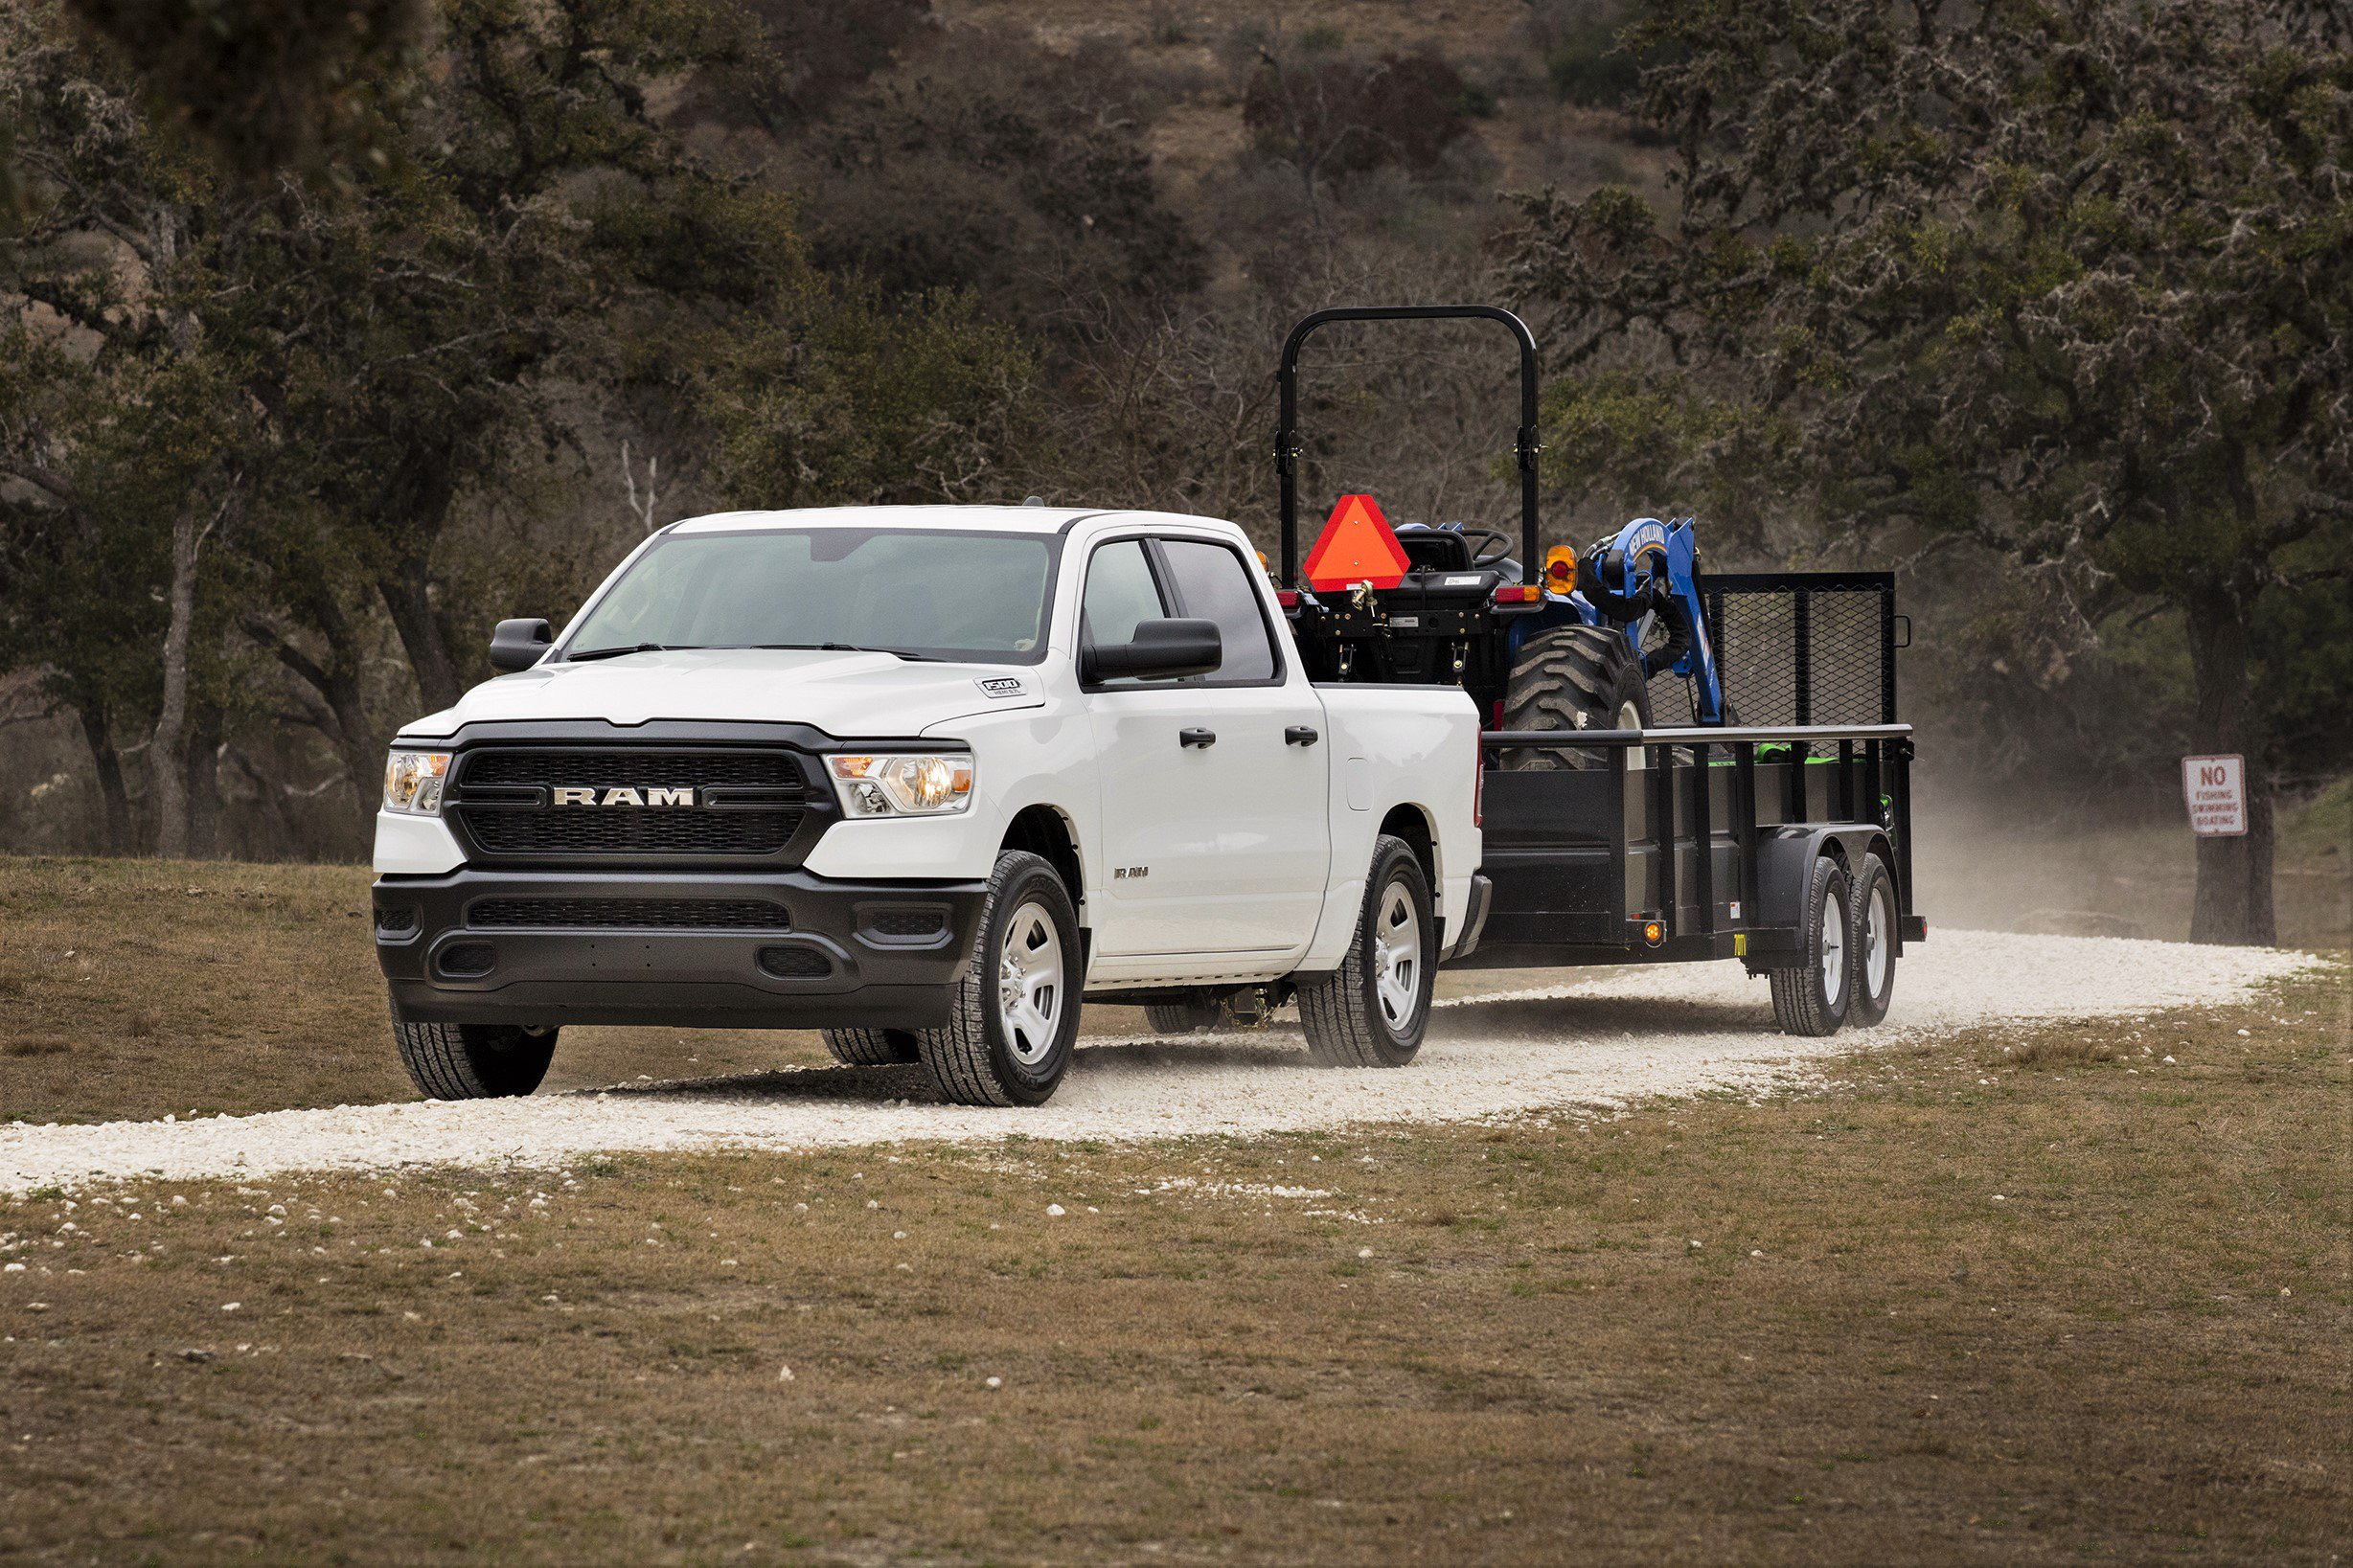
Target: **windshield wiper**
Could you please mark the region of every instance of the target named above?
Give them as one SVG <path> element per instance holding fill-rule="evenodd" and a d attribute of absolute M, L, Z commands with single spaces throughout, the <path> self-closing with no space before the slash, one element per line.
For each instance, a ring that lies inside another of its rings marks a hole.
<path fill-rule="evenodd" d="M 835 642 L 819 643 L 749 645 L 754 648 L 765 650 L 803 650 L 852 651 L 888 654 L 905 660 L 919 662 L 940 662 L 932 655 L 903 651 L 900 649 L 877 648 Z"/>
<path fill-rule="evenodd" d="M 618 646 L 566 653 L 564 662 L 583 662 L 611 658 L 647 651 L 668 651 L 691 648 L 694 645 L 665 645 L 650 642 L 643 642 L 630 646 Z"/>

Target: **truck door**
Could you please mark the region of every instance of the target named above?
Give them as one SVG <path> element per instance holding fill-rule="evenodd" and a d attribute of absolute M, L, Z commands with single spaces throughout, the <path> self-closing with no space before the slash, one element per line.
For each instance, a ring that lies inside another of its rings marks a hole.
<path fill-rule="evenodd" d="M 1327 759 L 1321 705 L 1300 672 L 1289 667 L 1249 567 L 1236 549 L 1219 540 L 1165 536 L 1107 541 L 1092 553 L 1083 604 L 1082 641 L 1124 642 L 1139 621 L 1160 616 L 1199 617 L 1220 625 L 1224 663 L 1210 676 L 1172 682 L 1112 681 L 1087 693 L 1099 761 L 1105 875 L 1098 940 L 1106 955 L 1285 952 L 1302 948 L 1314 932 L 1328 872 Z"/>

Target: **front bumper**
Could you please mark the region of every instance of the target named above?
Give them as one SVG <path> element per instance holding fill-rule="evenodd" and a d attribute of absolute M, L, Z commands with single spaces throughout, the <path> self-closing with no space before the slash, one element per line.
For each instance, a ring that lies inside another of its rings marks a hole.
<path fill-rule="evenodd" d="M 985 882 L 845 881 L 795 871 L 742 874 L 460 870 L 438 875 L 384 875 L 374 884 L 375 936 L 397 1017 L 432 1023 L 636 1024 L 687 1027 L 940 1027 L 948 1021 L 951 989 L 965 967 L 986 898 Z M 727 906 L 729 925 L 704 927 L 686 904 Z M 766 906 L 748 922 L 741 912 L 750 906 Z"/>

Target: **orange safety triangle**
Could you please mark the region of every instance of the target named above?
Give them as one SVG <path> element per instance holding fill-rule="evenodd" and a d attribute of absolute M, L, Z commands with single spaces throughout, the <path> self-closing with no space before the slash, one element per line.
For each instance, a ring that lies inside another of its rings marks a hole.
<path fill-rule="evenodd" d="M 1303 564 L 1303 575 L 1314 589 L 1336 592 L 1368 580 L 1374 588 L 1390 588 L 1398 585 L 1411 563 L 1372 496 L 1368 494 L 1351 494 L 1341 497 Z"/>

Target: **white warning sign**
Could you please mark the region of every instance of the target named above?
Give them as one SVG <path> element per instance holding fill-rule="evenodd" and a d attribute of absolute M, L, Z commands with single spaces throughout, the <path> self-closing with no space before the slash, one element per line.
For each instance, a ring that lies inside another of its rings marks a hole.
<path fill-rule="evenodd" d="M 2242 836 L 2248 831 L 2243 756 L 2235 755 L 2185 757 L 2182 761 L 2184 796 L 2193 832 L 2199 836 Z"/>

